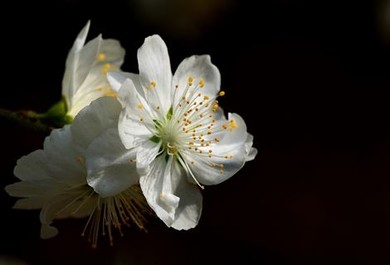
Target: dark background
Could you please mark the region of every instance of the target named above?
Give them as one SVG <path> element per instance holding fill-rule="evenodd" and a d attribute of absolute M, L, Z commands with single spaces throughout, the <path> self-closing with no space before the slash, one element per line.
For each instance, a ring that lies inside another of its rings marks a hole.
<path fill-rule="evenodd" d="M 173 72 L 181 60 L 194 54 L 209 54 L 222 73 L 222 88 L 227 92 L 221 103 L 225 111 L 239 113 L 245 120 L 259 152 L 258 156 L 227 182 L 204 189 L 204 209 L 199 225 L 190 231 L 174 231 L 156 219 L 149 222 L 147 234 L 134 228 L 126 229 L 124 238 L 117 237 L 113 248 L 102 238 L 97 250 L 91 249 L 86 239 L 79 236 L 86 220 L 66 220 L 56 222 L 61 234 L 50 240 L 40 240 L 39 212 L 11 210 L 14 200 L 0 190 L 1 221 L 0 232 L 0 257 L 14 257 L 28 264 L 225 264 L 229 262 L 236 264 L 390 264 L 390 132 L 389 128 L 390 72 L 390 1 L 322 1 L 276 0 L 260 1 L 204 0 L 93 1 L 57 0 L 49 4 L 37 1 L 18 2 L 2 7 L 1 28 L 2 90 L 0 107 L 13 110 L 28 109 L 43 111 L 60 98 L 65 59 L 76 36 L 89 18 L 92 22 L 89 39 L 102 32 L 104 38 L 118 38 L 127 51 L 124 71 L 137 72 L 136 50 L 147 36 L 158 32 L 168 44 Z M 17 158 L 43 146 L 44 134 L 23 128 L 1 119 L 1 153 L 0 174 L 2 186 L 15 182 L 12 171 Z"/>

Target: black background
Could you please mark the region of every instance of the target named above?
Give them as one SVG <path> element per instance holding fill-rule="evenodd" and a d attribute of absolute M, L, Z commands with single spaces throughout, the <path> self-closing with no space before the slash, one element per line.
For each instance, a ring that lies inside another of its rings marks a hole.
<path fill-rule="evenodd" d="M 61 231 L 55 239 L 43 240 L 39 238 L 39 212 L 11 210 L 15 198 L 11 198 L 1 189 L 0 257 L 13 257 L 30 264 L 224 264 L 230 262 L 240 264 L 390 264 L 390 133 L 389 129 L 390 71 L 390 1 L 307 1 L 301 0 L 237 1 L 229 0 L 97 1 L 57 0 L 48 4 L 39 1 L 17 2 L 2 7 L 1 27 L 2 63 L 0 107 L 13 110 L 26 109 L 44 111 L 61 96 L 61 83 L 66 56 L 76 36 L 89 18 L 92 22 L 89 39 L 102 32 L 103 37 L 119 39 L 127 52 L 123 70 L 137 72 L 136 50 L 150 34 L 160 34 L 168 45 L 173 72 L 183 58 L 196 54 L 209 54 L 222 74 L 222 86 L 226 93 L 220 104 L 226 111 L 239 113 L 245 120 L 259 153 L 255 160 L 246 164 L 240 172 L 224 183 L 204 189 L 204 209 L 199 225 L 190 231 L 174 231 L 157 220 L 150 220 L 147 234 L 134 228 L 127 229 L 123 238 L 117 237 L 113 248 L 103 238 L 97 250 L 91 249 L 86 239 L 79 236 L 86 220 L 67 220 L 55 222 Z M 21 128 L 1 119 L 1 154 L 0 173 L 2 186 L 15 182 L 12 171 L 17 158 L 43 146 L 44 134 Z"/>

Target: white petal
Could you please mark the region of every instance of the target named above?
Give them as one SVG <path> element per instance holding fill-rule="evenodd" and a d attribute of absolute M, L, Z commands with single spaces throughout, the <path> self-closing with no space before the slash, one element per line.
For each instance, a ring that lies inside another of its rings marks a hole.
<path fill-rule="evenodd" d="M 53 130 L 49 136 L 45 138 L 44 145 L 44 150 L 37 150 L 18 160 L 14 172 L 15 176 L 24 181 L 39 181 L 54 178 L 71 183 L 78 182 L 83 173 L 83 170 L 77 159 L 77 155 L 72 147 L 69 125 L 62 128 Z"/>
<path fill-rule="evenodd" d="M 134 74 L 129 73 L 125 72 L 113 71 L 107 74 L 107 79 L 112 89 L 118 92 L 122 85 L 126 80 L 126 79 L 130 78 L 130 75 L 136 75 Z"/>
<path fill-rule="evenodd" d="M 58 229 L 54 227 L 49 224 L 42 224 L 41 227 L 41 232 L 40 234 L 42 239 L 49 239 L 55 237 L 58 233 Z"/>
<path fill-rule="evenodd" d="M 175 87 L 175 91 L 174 106 L 176 106 L 179 102 L 182 97 L 183 96 L 197 87 L 202 94 L 202 98 L 204 96 L 215 97 L 220 89 L 220 85 L 221 81 L 220 74 L 218 68 L 213 64 L 211 62 L 210 56 L 206 55 L 201 56 L 192 56 L 183 60 L 177 69 L 174 75 L 173 80 L 173 86 Z M 193 83 L 188 91 L 186 89 L 188 86 L 190 77 L 193 78 Z M 200 88 L 199 82 L 204 82 L 204 86 Z"/>
<path fill-rule="evenodd" d="M 71 135 L 70 125 L 67 125 L 62 128 L 53 130 L 50 135 L 51 136 L 45 138 L 44 145 L 44 149 L 45 155 L 47 159 L 45 164 L 40 166 L 46 169 L 51 178 L 56 179 L 61 182 L 74 183 L 78 183 L 82 177 L 85 173 L 84 167 L 80 161 L 80 156 L 74 146 Z"/>
<path fill-rule="evenodd" d="M 92 40 L 86 43 L 86 45 L 80 50 L 78 55 L 78 59 L 73 77 L 73 95 L 86 79 L 92 67 L 95 62 L 101 45 L 103 40 L 100 34 L 99 36 Z"/>
<path fill-rule="evenodd" d="M 117 126 L 119 115 L 121 108 L 120 104 L 114 99 L 110 97 L 103 97 L 94 101 L 86 108 L 81 111 L 75 118 L 72 125 L 71 129 L 74 142 L 84 149 L 86 149 L 93 140 L 104 131 L 109 128 L 113 128 Z"/>
<path fill-rule="evenodd" d="M 48 199 L 48 198 L 42 196 L 40 197 L 35 197 L 20 199 L 16 201 L 13 207 L 15 209 L 39 209 L 41 208 L 47 203 Z"/>
<path fill-rule="evenodd" d="M 133 83 L 130 79 L 126 79 L 119 91 L 118 96 L 119 101 L 125 106 L 121 113 L 118 126 L 120 136 L 125 147 L 129 149 L 135 147 L 146 140 L 153 136 L 152 135 L 151 128 L 155 129 L 153 119 L 150 115 L 150 112 L 148 108 L 148 104 L 144 100 L 137 91 Z"/>
<path fill-rule="evenodd" d="M 253 143 L 253 135 L 252 135 L 248 133 L 247 139 L 245 144 L 246 154 L 247 154 L 246 158 L 246 162 L 253 160 L 256 156 L 258 152 L 256 148 L 252 147 Z"/>
<path fill-rule="evenodd" d="M 170 157 L 166 163 L 164 156 L 160 156 L 154 160 L 150 171 L 148 175 L 141 177 L 140 181 L 140 185 L 144 195 L 148 203 L 158 216 L 167 226 L 171 226 L 175 220 L 175 212 L 179 204 L 179 198 L 173 194 L 172 188 L 177 184 L 172 183 L 172 179 L 176 180 L 179 178 L 175 177 L 173 178 L 172 175 L 178 174 L 172 166 L 172 157 Z"/>
<path fill-rule="evenodd" d="M 228 123 L 232 121 L 234 122 L 236 127 L 234 128 L 229 128 L 226 130 L 224 130 L 225 134 L 221 137 L 220 142 L 216 147 L 220 147 L 228 145 L 236 145 L 236 144 L 240 145 L 246 142 L 247 138 L 247 128 L 245 123 L 241 116 L 237 114 L 233 113 L 228 113 Z"/>
<path fill-rule="evenodd" d="M 167 47 L 159 35 L 154 35 L 145 39 L 144 44 L 138 49 L 138 59 L 140 75 L 142 78 L 143 85 L 145 88 L 150 87 L 150 82 L 155 82 L 156 86 L 148 89 L 150 91 L 145 91 L 146 99 L 152 104 L 160 107 L 164 116 L 166 115 L 171 105 L 172 75 L 169 56 Z"/>
<path fill-rule="evenodd" d="M 172 225 L 172 227 L 178 230 L 187 230 L 195 227 L 198 223 L 201 215 L 202 209 L 202 195 L 197 185 L 189 182 L 186 177 L 182 167 L 177 162 L 173 164 L 172 175 L 172 182 L 177 184 L 176 185 L 174 194 L 180 198 L 179 206 L 176 210 L 175 215 L 175 220 Z"/>
<path fill-rule="evenodd" d="M 112 71 L 107 74 L 107 78 L 113 90 L 119 92 L 120 89 L 123 84 L 126 80 L 126 79 L 130 79 L 135 87 L 137 92 L 142 96 L 140 97 L 144 97 L 143 91 L 141 86 L 140 79 L 139 75 L 131 73 L 118 71 Z M 123 104 L 123 108 L 127 105 Z"/>
<path fill-rule="evenodd" d="M 86 65 L 90 68 L 84 68 L 87 74 L 83 82 L 79 84 L 74 93 L 72 100 L 73 103 L 68 111 L 68 115 L 76 116 L 79 111 L 96 99 L 103 96 L 115 96 L 115 91 L 111 89 L 107 79 L 107 72 L 112 71 L 118 71 L 124 59 L 125 52 L 118 41 L 110 39 L 106 40 L 101 40 L 101 42 L 97 54 L 90 54 L 91 58 L 87 58 L 89 62 L 94 62 L 90 65 Z M 88 49 L 90 43 L 88 43 L 83 50 Z"/>
<path fill-rule="evenodd" d="M 138 172 L 142 175 L 143 175 L 147 174 L 150 169 L 151 164 L 158 154 L 160 149 L 161 145 L 160 143 L 155 143 L 149 140 L 144 142 L 137 148 L 137 156 L 136 158 L 137 162 L 137 166 Z"/>
<path fill-rule="evenodd" d="M 42 209 L 40 213 L 40 220 L 42 225 L 41 230 L 41 238 L 49 238 L 54 236 L 57 234 L 57 230 L 53 227 L 49 226 L 52 222 L 60 213 L 65 211 L 67 214 L 62 213 L 62 217 L 70 217 L 73 209 L 67 208 L 66 207 L 74 198 L 69 196 L 68 194 L 63 194 L 52 198 Z"/>
<path fill-rule="evenodd" d="M 57 180 L 53 179 L 43 179 L 45 180 L 33 181 L 23 181 L 11 184 L 6 186 L 5 189 L 9 195 L 16 197 L 35 197 L 48 196 L 59 192 L 63 189 L 63 185 L 59 184 Z"/>
<path fill-rule="evenodd" d="M 24 156 L 17 160 L 17 163 L 14 169 L 15 176 L 22 180 L 28 181 L 29 180 L 37 180 L 46 179 L 50 178 L 42 165 L 44 165 L 47 163 L 47 159 L 43 150 L 36 150 L 26 156 Z"/>
<path fill-rule="evenodd" d="M 235 174 L 244 164 L 248 156 L 247 151 L 247 143 L 246 143 L 248 135 L 246 131 L 246 125 L 242 118 L 236 114 L 229 114 L 229 121 L 233 120 L 236 128 L 227 128 L 224 132 L 219 143 L 214 144 L 209 147 L 205 148 L 203 154 L 205 155 L 187 151 L 183 152 L 183 157 L 184 157 L 196 178 L 201 184 L 210 185 L 218 184 L 226 180 Z M 207 155 L 210 148 L 212 152 L 210 156 Z"/>
<path fill-rule="evenodd" d="M 86 154 L 87 159 L 86 164 L 88 171 L 87 183 L 94 189 L 94 191 L 102 197 L 114 196 L 125 190 L 131 186 L 137 184 L 139 179 L 135 164 L 136 154 L 134 150 L 127 151 L 121 142 L 116 128 L 113 128 L 106 131 L 94 140 L 88 148 Z"/>
<path fill-rule="evenodd" d="M 101 53 L 105 56 L 104 60 L 99 61 L 99 62 L 104 63 L 108 63 L 113 64 L 119 67 L 123 64 L 124 59 L 125 55 L 125 51 L 118 40 L 110 39 L 103 39 L 103 41 L 101 44 L 100 48 L 99 53 Z"/>
<path fill-rule="evenodd" d="M 65 97 L 68 104 L 69 104 L 77 87 L 74 77 L 76 73 L 77 64 L 79 59 L 79 52 L 84 45 L 89 30 L 90 24 L 89 20 L 87 23 L 78 35 L 71 49 L 68 54 L 66 61 L 66 67 L 62 83 L 62 93 Z"/>

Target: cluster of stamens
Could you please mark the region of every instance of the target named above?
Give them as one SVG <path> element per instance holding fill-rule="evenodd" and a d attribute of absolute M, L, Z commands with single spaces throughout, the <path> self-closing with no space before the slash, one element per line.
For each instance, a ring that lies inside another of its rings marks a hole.
<path fill-rule="evenodd" d="M 221 91 L 216 95 L 212 95 L 205 93 L 204 88 L 206 84 L 203 78 L 196 80 L 193 76 L 189 76 L 186 84 L 183 88 L 176 84 L 173 99 L 177 98 L 173 103 L 168 114 L 161 113 L 160 106 L 155 106 L 149 107 L 157 114 L 154 116 L 146 111 L 143 104 L 139 103 L 137 106 L 140 122 L 145 121 L 145 114 L 149 120 L 153 120 L 154 128 L 148 128 L 154 135 L 151 140 L 161 143 L 161 153 L 177 157 L 180 162 L 191 174 L 195 179 L 188 165 L 196 163 L 196 159 L 189 161 L 184 161 L 182 154 L 189 152 L 198 154 L 197 157 L 204 161 L 206 160 L 206 164 L 212 167 L 218 167 L 220 174 L 223 174 L 224 164 L 220 163 L 207 162 L 207 160 L 217 155 L 213 153 L 213 146 L 219 143 L 221 140 L 218 136 L 224 131 L 230 131 L 237 128 L 237 123 L 232 119 L 226 122 L 217 121 L 216 113 L 219 109 L 219 103 L 217 98 L 225 95 L 225 91 Z M 158 85 L 154 80 L 146 88 L 146 93 L 152 93 L 156 96 Z M 218 158 L 229 159 L 233 158 L 232 155 L 226 155 Z M 180 98 L 175 95 L 181 95 Z"/>

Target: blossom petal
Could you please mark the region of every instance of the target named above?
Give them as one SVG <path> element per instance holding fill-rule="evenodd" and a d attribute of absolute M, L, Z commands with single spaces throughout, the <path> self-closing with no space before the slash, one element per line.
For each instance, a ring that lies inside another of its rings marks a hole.
<path fill-rule="evenodd" d="M 58 233 L 58 229 L 54 227 L 49 224 L 41 224 L 41 230 L 40 235 L 42 239 L 49 239 L 55 237 Z"/>
<path fill-rule="evenodd" d="M 244 164 L 248 156 L 246 143 L 248 136 L 245 123 L 239 115 L 235 114 L 229 114 L 229 121 L 234 120 L 234 128 L 224 130 L 224 134 L 218 144 L 214 144 L 209 148 L 212 152 L 208 154 L 206 147 L 205 148 L 203 154 L 199 154 L 187 151 L 183 152 L 183 155 L 196 179 L 201 183 L 207 185 L 213 185 L 218 184 L 226 180 L 235 174 Z"/>
<path fill-rule="evenodd" d="M 247 154 L 246 158 L 246 162 L 253 160 L 256 156 L 258 152 L 258 150 L 256 148 L 252 147 L 253 143 L 253 135 L 252 135 L 248 133 L 248 135 L 247 139 L 245 143 L 246 154 Z"/>
<path fill-rule="evenodd" d="M 145 101 L 140 95 L 137 91 L 131 79 L 126 79 L 120 89 L 118 94 L 118 98 L 121 103 L 126 107 L 121 113 L 118 126 L 119 130 L 119 134 L 125 147 L 129 149 L 134 147 L 138 145 L 142 142 L 149 139 L 153 135 L 151 130 L 154 130 L 154 126 L 153 117 L 151 117 L 149 113 L 148 105 Z"/>
<path fill-rule="evenodd" d="M 53 130 L 49 137 L 45 138 L 44 145 L 44 150 L 46 158 L 46 163 L 40 167 L 45 168 L 52 178 L 59 180 L 60 182 L 75 183 L 80 183 L 80 177 L 84 175 L 85 171 L 83 166 L 80 160 L 80 155 L 76 148 L 75 149 L 72 141 L 70 125 L 67 125 L 62 128 Z"/>
<path fill-rule="evenodd" d="M 144 44 L 139 49 L 137 54 L 139 66 L 139 70 L 143 85 L 145 89 L 145 95 L 148 102 L 155 107 L 159 106 L 161 108 L 163 115 L 166 115 L 171 105 L 172 75 L 169 56 L 167 46 L 159 35 L 154 35 L 145 39 Z"/>
<path fill-rule="evenodd" d="M 81 111 L 76 117 L 73 122 L 71 129 L 74 142 L 80 146 L 81 148 L 86 149 L 92 141 L 95 138 L 108 128 L 116 127 L 118 120 L 121 108 L 120 104 L 114 99 L 110 97 L 103 97 L 94 101 L 86 108 Z"/>
<path fill-rule="evenodd" d="M 173 80 L 173 84 L 175 88 L 174 103 L 172 104 L 176 107 L 181 98 L 187 94 L 192 93 L 192 89 L 197 89 L 202 95 L 202 97 L 207 96 L 211 98 L 216 96 L 216 95 L 220 89 L 221 78 L 220 77 L 220 73 L 217 67 L 213 64 L 211 62 L 210 56 L 206 55 L 200 56 L 192 56 L 183 60 L 177 69 L 174 75 Z M 186 89 L 190 84 L 191 86 L 189 90 Z"/>
<path fill-rule="evenodd" d="M 103 64 L 109 63 L 114 65 L 119 66 L 123 64 L 125 55 L 125 50 L 121 45 L 119 41 L 114 39 L 103 39 L 103 40 L 100 47 L 99 54 L 103 55 L 104 57 L 103 59 L 97 58 L 100 63 Z"/>
<path fill-rule="evenodd" d="M 70 133 L 70 128 L 68 125 L 60 129 L 56 129 L 51 132 L 50 136 L 46 137 L 44 143 L 44 150 L 37 150 L 19 159 L 14 169 L 14 174 L 20 179 L 26 181 L 39 181 L 54 178 L 60 179 L 62 182 L 66 181 L 70 183 L 74 183 L 79 181 L 79 177 L 83 174 L 83 170 L 77 159 L 77 155 L 75 151 L 72 147 Z M 61 164 L 57 162 L 61 160 Z"/>
<path fill-rule="evenodd" d="M 94 190 L 97 193 L 102 197 L 114 196 L 125 190 L 131 186 L 137 184 L 139 179 L 135 164 L 136 154 L 134 150 L 127 151 L 120 140 L 117 128 L 110 128 L 94 140 L 88 148 L 86 154 L 87 159 L 86 164 L 88 171 L 87 182 Z"/>
<path fill-rule="evenodd" d="M 166 163 L 164 156 L 159 156 L 153 162 L 149 174 L 141 177 L 140 180 L 140 185 L 147 202 L 161 220 L 169 227 L 175 222 L 175 212 L 179 204 L 179 198 L 173 194 L 172 188 L 177 185 L 171 181 L 173 180 L 177 180 L 176 174 L 180 174 L 175 167 L 172 167 L 173 162 L 171 156 Z"/>
<path fill-rule="evenodd" d="M 58 232 L 56 228 L 50 226 L 53 221 L 61 211 L 67 211 L 69 216 L 71 215 L 69 209 L 66 208 L 66 204 L 67 206 L 74 198 L 71 197 L 66 194 L 64 194 L 54 197 L 50 200 L 48 202 L 42 209 L 40 213 L 40 220 L 42 225 L 41 228 L 41 238 L 43 239 L 47 239 L 57 235 Z"/>
<path fill-rule="evenodd" d="M 78 62 L 79 58 L 79 53 L 84 45 L 89 30 L 90 24 L 89 20 L 87 23 L 78 35 L 71 49 L 68 54 L 66 62 L 66 67 L 62 83 L 62 93 L 65 97 L 68 103 L 69 104 L 79 84 L 76 83 L 75 75 Z"/>
<path fill-rule="evenodd" d="M 46 196 L 46 197 L 59 192 L 63 189 L 63 186 L 59 184 L 57 180 L 53 179 L 43 179 L 38 181 L 34 180 L 35 181 L 23 181 L 11 184 L 6 186 L 5 189 L 9 195 L 16 197 L 35 197 Z"/>
<path fill-rule="evenodd" d="M 136 158 L 137 162 L 137 166 L 138 172 L 142 175 L 148 174 L 148 172 L 150 169 L 152 161 L 155 160 L 155 159 L 159 152 L 161 145 L 160 143 L 155 143 L 149 140 L 144 142 L 138 147 L 137 148 L 137 156 Z"/>
<path fill-rule="evenodd" d="M 198 223 L 201 215 L 202 207 L 202 194 L 197 185 L 189 182 L 186 177 L 182 167 L 177 162 L 173 164 L 172 172 L 180 172 L 172 175 L 172 182 L 177 184 L 174 194 L 180 198 L 179 205 L 175 213 L 175 220 L 172 225 L 172 227 L 178 230 L 187 230 L 195 227 Z"/>
<path fill-rule="evenodd" d="M 14 175 L 20 179 L 26 181 L 32 180 L 32 181 L 36 180 L 49 179 L 47 172 L 41 167 L 47 163 L 47 159 L 43 150 L 36 150 L 26 156 L 24 156 L 17 160 L 17 163 L 14 169 Z"/>

